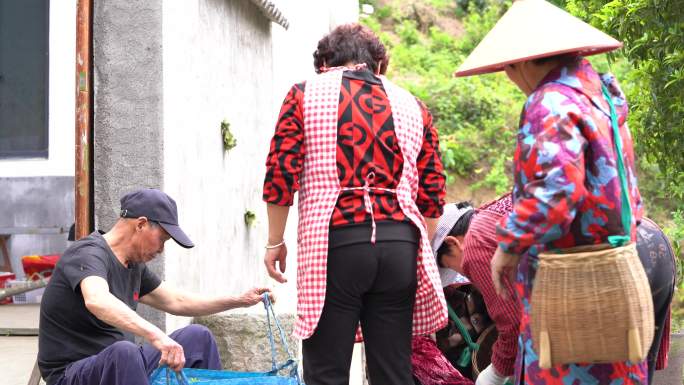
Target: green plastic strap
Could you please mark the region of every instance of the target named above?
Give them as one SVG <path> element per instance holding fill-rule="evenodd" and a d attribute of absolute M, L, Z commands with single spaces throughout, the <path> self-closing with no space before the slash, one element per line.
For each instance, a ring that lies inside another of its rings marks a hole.
<path fill-rule="evenodd" d="M 465 349 L 464 349 L 458 359 L 456 363 L 458 367 L 464 368 L 469 366 L 471 362 L 472 352 L 470 348 L 469 347 Z"/>
<path fill-rule="evenodd" d="M 479 349 L 479 345 L 472 340 L 465 326 L 460 320 L 452 308 L 447 303 L 447 307 L 450 318 L 454 321 L 460 333 L 464 338 L 468 346 L 468 349 L 472 351 L 476 351 Z"/>
<path fill-rule="evenodd" d="M 610 107 L 610 111 L 614 142 L 618 167 L 618 174 L 620 179 L 622 204 L 621 205 L 621 218 L 625 235 L 612 235 L 608 237 L 608 241 L 614 248 L 628 244 L 631 240 L 631 216 L 632 218 L 630 199 L 629 199 L 627 179 L 623 158 L 622 140 L 619 131 L 617 114 L 611 97 L 606 86 L 602 84 L 603 95 Z"/>

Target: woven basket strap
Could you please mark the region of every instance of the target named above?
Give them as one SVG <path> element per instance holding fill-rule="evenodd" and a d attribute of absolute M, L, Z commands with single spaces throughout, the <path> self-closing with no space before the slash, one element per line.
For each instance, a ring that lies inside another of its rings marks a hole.
<path fill-rule="evenodd" d="M 603 95 L 610 107 L 610 111 L 613 134 L 614 144 L 618 168 L 618 172 L 621 188 L 621 218 L 625 235 L 612 235 L 608 237 L 608 241 L 614 248 L 628 244 L 631 240 L 631 220 L 632 216 L 628 188 L 627 180 L 623 156 L 622 138 L 621 138 L 618 126 L 618 120 L 614 104 L 606 86 L 602 83 L 602 89 Z"/>

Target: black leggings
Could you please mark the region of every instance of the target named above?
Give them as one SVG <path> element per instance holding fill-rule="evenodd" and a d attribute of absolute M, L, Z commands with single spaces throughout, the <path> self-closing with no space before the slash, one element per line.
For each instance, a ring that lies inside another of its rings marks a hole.
<path fill-rule="evenodd" d="M 412 320 L 417 282 L 416 273 L 418 238 L 417 231 L 412 224 L 398 222 L 378 222 L 376 245 L 370 243 L 370 224 L 330 230 L 326 295 L 322 314 L 314 334 L 303 342 L 303 356 L 304 380 L 307 385 L 347 385 L 356 331 L 359 321 L 362 328 L 370 380 L 371 384 L 412 384 L 411 350 Z"/>
<path fill-rule="evenodd" d="M 653 341 L 647 357 L 649 380 L 649 385 L 652 381 L 659 349 L 662 338 L 668 310 L 671 302 L 674 290 L 675 269 L 674 254 L 669 241 L 658 226 L 647 218 L 643 219 L 637 230 L 637 251 L 648 278 L 653 300 L 656 328 Z"/>

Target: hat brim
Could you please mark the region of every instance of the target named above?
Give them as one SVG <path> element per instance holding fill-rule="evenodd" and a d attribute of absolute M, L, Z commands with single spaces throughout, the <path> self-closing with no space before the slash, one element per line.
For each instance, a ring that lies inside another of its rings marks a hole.
<path fill-rule="evenodd" d="M 517 0 L 513 4 L 462 63 L 453 75 L 458 77 L 483 74 L 500 71 L 507 65 L 547 57 L 571 53 L 582 56 L 587 56 L 607 52 L 622 47 L 622 43 L 612 37 L 568 13 L 564 10 L 544 0 Z"/>
<path fill-rule="evenodd" d="M 492 73 L 503 71 L 506 66 L 532 60 L 559 55 L 568 54 L 575 54 L 578 56 L 587 56 L 609 52 L 618 49 L 622 47 L 622 42 L 611 46 L 592 46 L 553 51 L 548 52 L 536 55 L 531 55 L 527 57 L 523 57 L 512 60 L 505 61 L 467 70 L 459 70 L 453 73 L 453 77 L 462 77 Z"/>
<path fill-rule="evenodd" d="M 195 246 L 193 242 L 190 239 L 179 226 L 161 222 L 159 222 L 160 226 L 164 229 L 177 244 L 184 248 L 191 248 Z"/>

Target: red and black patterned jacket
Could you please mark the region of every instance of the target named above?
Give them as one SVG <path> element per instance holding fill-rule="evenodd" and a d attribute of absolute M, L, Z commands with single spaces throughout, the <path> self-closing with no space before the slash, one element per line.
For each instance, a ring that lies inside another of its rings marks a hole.
<path fill-rule="evenodd" d="M 338 136 L 336 156 L 339 179 L 341 187 L 359 187 L 364 185 L 366 176 L 372 171 L 375 175 L 373 186 L 391 189 L 396 188 L 402 171 L 403 157 L 398 145 L 388 98 L 380 80 L 368 70 L 345 71 L 342 80 L 338 116 Z M 266 162 L 267 170 L 264 184 L 263 201 L 282 206 L 292 205 L 294 194 L 298 189 L 305 151 L 303 132 L 303 105 L 305 82 L 292 86 L 283 103 Z M 432 122 L 432 116 L 423 103 L 419 101 L 424 123 L 424 140 L 417 162 L 419 178 L 419 189 L 416 201 L 418 208 L 425 217 L 441 217 L 445 194 L 445 178 L 439 152 L 438 133 Z M 362 190 L 343 191 L 338 200 L 331 219 L 331 227 L 368 222 L 372 219 L 365 209 Z M 374 192 L 371 196 L 375 220 L 407 221 L 394 194 Z"/>

